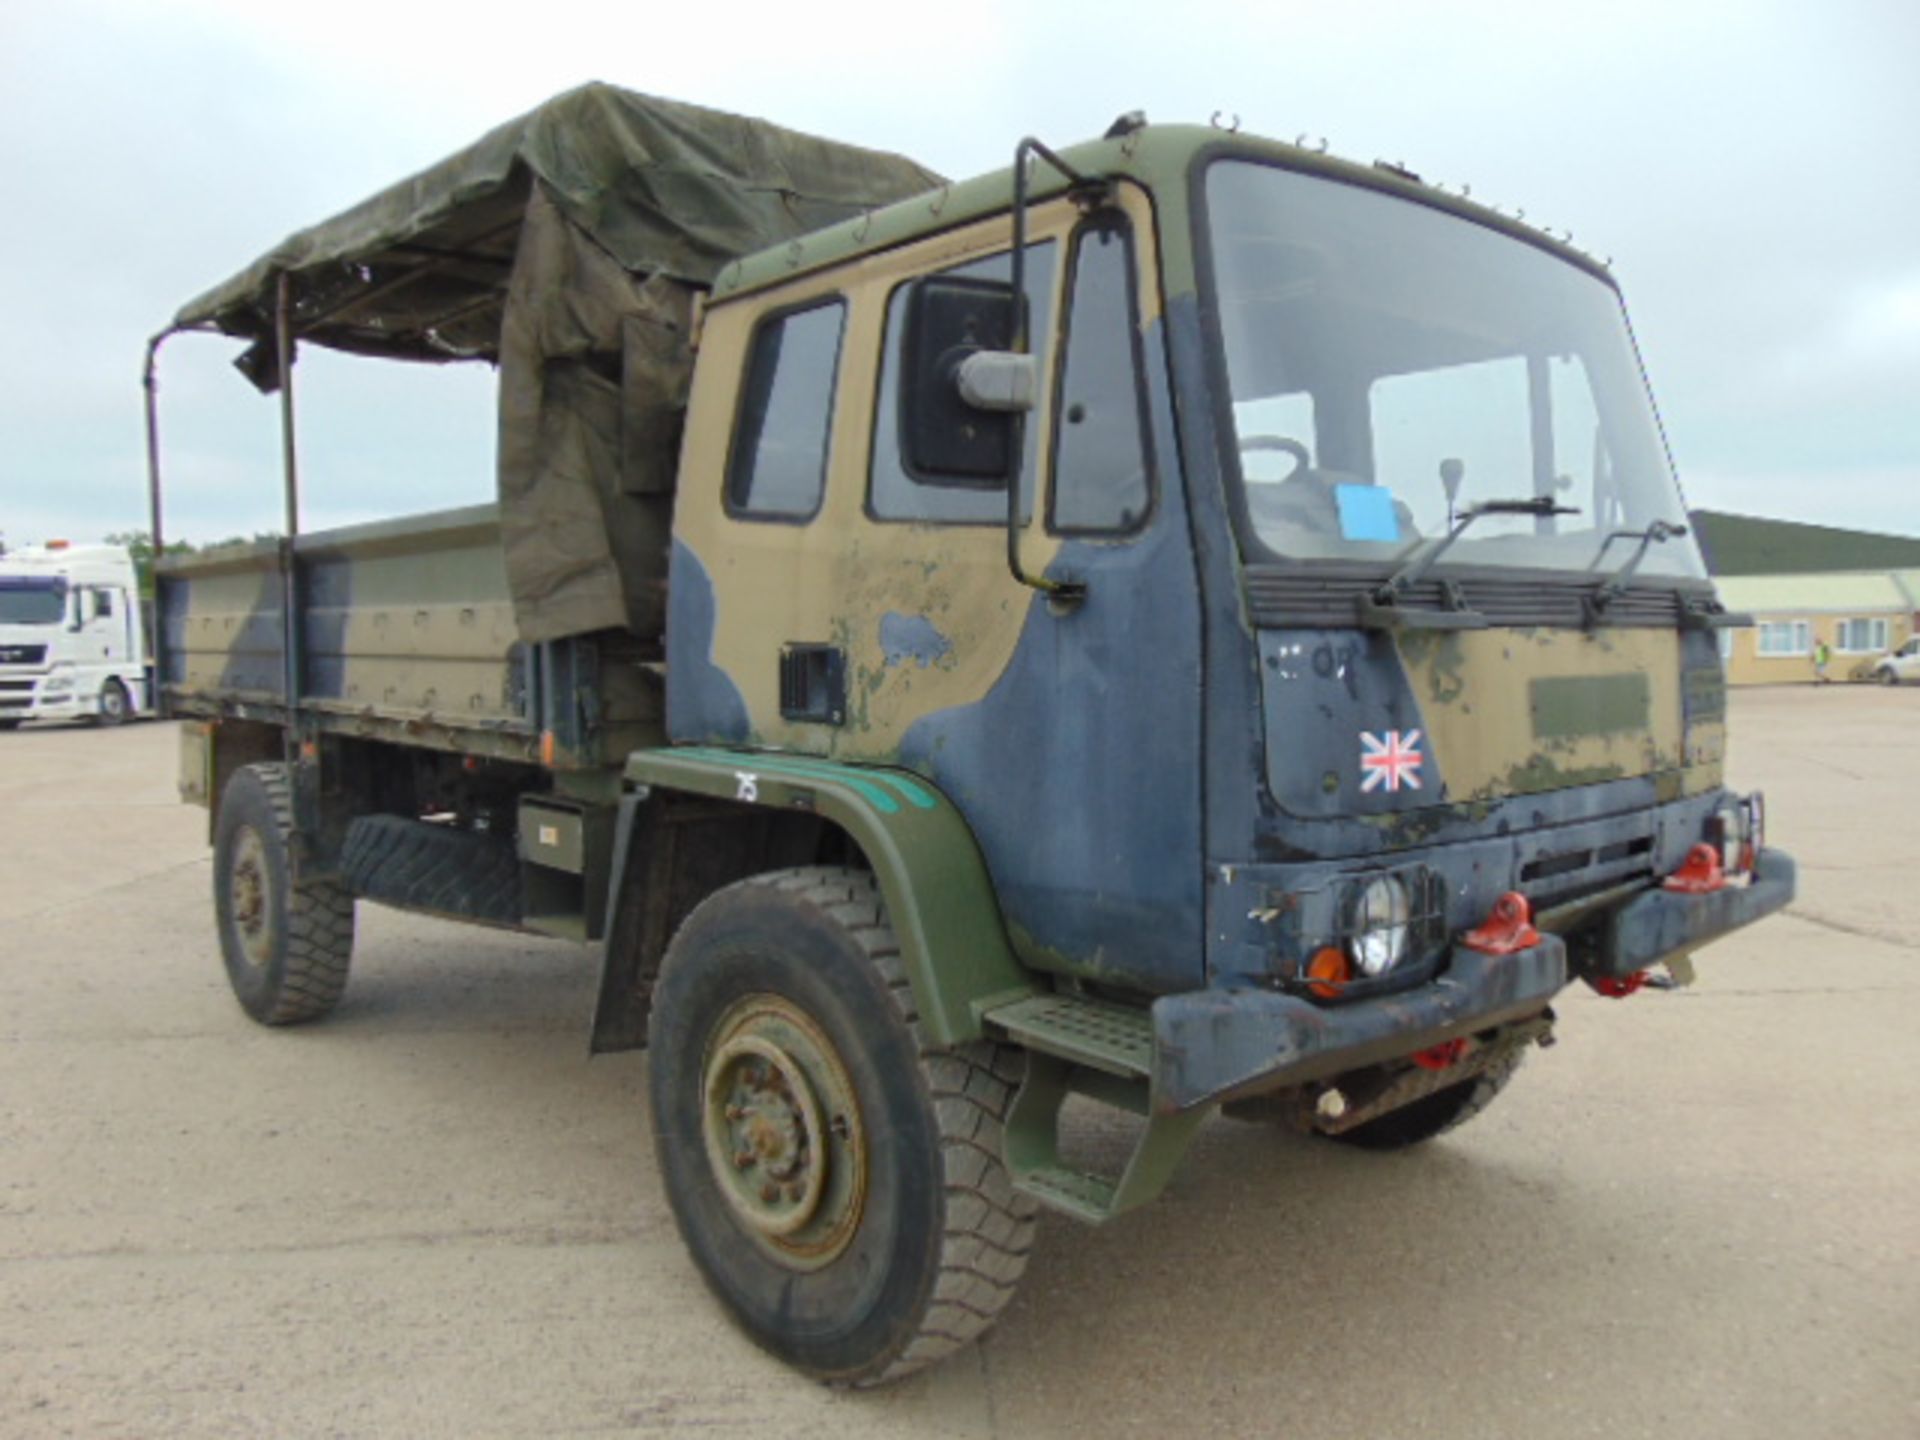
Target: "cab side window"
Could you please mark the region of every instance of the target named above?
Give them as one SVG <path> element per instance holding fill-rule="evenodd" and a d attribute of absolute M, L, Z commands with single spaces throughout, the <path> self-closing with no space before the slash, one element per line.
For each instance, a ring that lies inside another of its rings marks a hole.
<path fill-rule="evenodd" d="M 835 299 L 763 318 L 756 330 L 750 349 L 737 424 L 726 477 L 726 503 L 730 513 L 749 518 L 803 521 L 817 513 L 824 493 L 831 427 L 832 403 L 846 314 L 845 302 Z"/>
<path fill-rule="evenodd" d="M 1004 484 L 954 476 L 913 474 L 902 454 L 900 388 L 902 383 L 904 342 L 912 283 L 902 283 L 889 298 L 872 452 L 869 504 L 870 513 L 879 520 L 1006 524 L 1007 504 Z M 1051 309 L 1057 245 L 1049 240 L 1027 245 L 1023 282 L 1028 304 L 1030 347 L 1036 355 L 1044 354 L 1052 320 Z M 1004 253 L 963 264 L 939 273 L 958 278 L 1011 282 L 1011 254 Z M 1022 446 L 1022 475 L 1033 475 L 1040 427 L 1028 416 Z M 1032 482 L 1023 480 L 1023 502 L 1031 503 Z"/>
<path fill-rule="evenodd" d="M 1133 293 L 1131 247 L 1125 224 L 1114 217 L 1085 226 L 1076 238 L 1063 365 L 1055 408 L 1056 433 L 1051 525 L 1061 532 L 1121 532 L 1136 528 L 1144 519 L 1152 499 Z"/>
<path fill-rule="evenodd" d="M 111 617 L 114 612 L 113 599 L 113 593 L 105 588 L 94 590 L 94 613 L 97 618 L 104 618 Z"/>

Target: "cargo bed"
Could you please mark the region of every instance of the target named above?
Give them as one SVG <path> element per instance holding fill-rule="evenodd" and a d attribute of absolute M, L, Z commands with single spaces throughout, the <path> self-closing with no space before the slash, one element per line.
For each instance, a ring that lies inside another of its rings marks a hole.
<path fill-rule="evenodd" d="M 322 731 L 459 753 L 577 768 L 610 764 L 634 748 L 664 742 L 660 638 L 613 630 L 533 645 L 519 640 L 505 571 L 497 506 L 485 505 L 301 535 L 288 546 L 269 540 L 161 562 L 156 571 L 160 683 L 174 713 L 197 718 L 233 717 L 285 723 L 290 682 L 295 704 Z M 283 548 L 291 558 L 296 625 L 286 625 Z"/>

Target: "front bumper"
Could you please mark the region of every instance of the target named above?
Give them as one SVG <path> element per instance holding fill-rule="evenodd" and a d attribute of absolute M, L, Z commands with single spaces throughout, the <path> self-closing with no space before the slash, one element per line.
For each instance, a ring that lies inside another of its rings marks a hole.
<path fill-rule="evenodd" d="M 1212 989 L 1162 997 L 1151 1008 L 1154 1043 L 1152 1093 L 1155 1111 L 1172 1113 L 1210 1102 L 1304 1083 L 1396 1058 L 1442 1042 L 1540 1012 L 1569 980 L 1566 949 L 1559 937 L 1543 934 L 1537 946 L 1497 957 L 1456 945 L 1442 974 L 1417 989 L 1338 1006 L 1321 1006 L 1303 998 L 1260 989 Z"/>
<path fill-rule="evenodd" d="M 38 695 L 22 700 L 15 696 L 16 703 L 0 705 L 0 718 L 26 721 L 70 718 L 93 713 L 93 708 L 73 692 L 63 692 L 52 696 Z"/>
<path fill-rule="evenodd" d="M 84 704 L 71 679 L 65 688 L 48 689 L 48 672 L 0 672 L 0 718 L 21 721 L 67 718 L 91 712 L 91 707 Z"/>
<path fill-rule="evenodd" d="M 1752 879 L 1744 885 L 1731 884 L 1706 894 L 1678 893 L 1656 888 L 1639 896 L 1615 912 L 1604 925 L 1596 953 L 1584 973 L 1620 979 L 1674 956 L 1690 951 L 1788 906 L 1796 894 L 1797 868 L 1790 854 L 1765 848 L 1757 856 Z"/>
<path fill-rule="evenodd" d="M 1405 1056 L 1428 1047 L 1539 1013 L 1572 978 L 1566 944 L 1556 935 L 1542 934 L 1538 945 L 1509 955 L 1492 956 L 1456 944 L 1436 979 L 1411 991 L 1326 1007 L 1306 999 L 1259 988 L 1216 988 L 1160 997 L 1152 1004 L 1152 1102 L 1156 1113 L 1175 1113 L 1208 1103 L 1299 1085 Z M 1703 894 L 1682 894 L 1654 888 L 1632 899 L 1604 922 L 1598 947 L 1583 947 L 1581 977 L 1624 976 L 1700 946 L 1786 906 L 1795 894 L 1795 862 L 1783 852 L 1762 851 L 1751 882 Z"/>

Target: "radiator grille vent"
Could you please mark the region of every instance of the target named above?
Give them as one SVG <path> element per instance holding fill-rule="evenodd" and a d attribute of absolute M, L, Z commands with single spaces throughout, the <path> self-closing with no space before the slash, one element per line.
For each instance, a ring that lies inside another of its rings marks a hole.
<path fill-rule="evenodd" d="M 1323 628 L 1350 626 L 1356 622 L 1358 601 L 1380 587 L 1381 577 L 1375 573 L 1347 573 L 1314 569 L 1250 565 L 1245 576 L 1253 622 L 1264 627 Z M 1600 577 L 1579 583 L 1552 580 L 1473 577 L 1458 581 L 1458 589 L 1468 608 L 1484 616 L 1491 626 L 1583 627 L 1589 621 L 1583 598 L 1597 586 Z M 1609 625 L 1648 628 L 1675 628 L 1682 620 L 1684 594 L 1672 587 L 1632 586 L 1617 594 L 1605 612 Z M 1445 609 L 1443 586 L 1438 580 L 1424 580 L 1404 588 L 1400 604 L 1409 611 L 1436 611 Z"/>

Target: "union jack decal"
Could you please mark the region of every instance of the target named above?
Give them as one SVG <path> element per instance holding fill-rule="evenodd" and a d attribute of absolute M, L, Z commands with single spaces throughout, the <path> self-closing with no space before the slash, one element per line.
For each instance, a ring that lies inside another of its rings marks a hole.
<path fill-rule="evenodd" d="M 1418 790 L 1422 788 L 1420 772 L 1424 757 L 1420 748 L 1422 733 L 1418 728 L 1403 732 L 1395 730 L 1378 735 L 1370 732 L 1361 732 L 1362 751 L 1360 761 L 1362 794 L 1377 791 L 1397 792 L 1403 788 Z"/>

